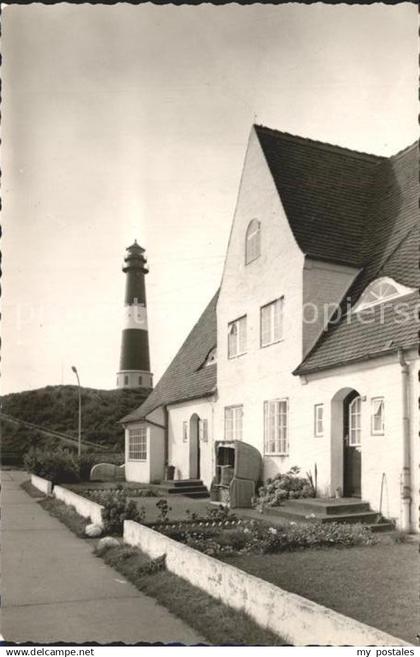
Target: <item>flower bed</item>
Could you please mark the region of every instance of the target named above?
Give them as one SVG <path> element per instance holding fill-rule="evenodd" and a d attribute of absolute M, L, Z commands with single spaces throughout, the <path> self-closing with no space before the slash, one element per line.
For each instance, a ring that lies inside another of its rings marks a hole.
<path fill-rule="evenodd" d="M 343 524 L 333 523 L 323 524 L 315 522 L 303 523 L 287 522 L 277 527 L 272 527 L 262 520 L 242 520 L 222 507 L 209 510 L 207 517 L 191 517 L 186 520 L 175 522 L 164 520 L 154 523 L 147 523 L 150 527 L 171 538 L 211 556 L 235 554 L 263 554 L 290 551 L 303 548 L 367 545 L 372 545 L 377 541 L 371 531 L 361 524 Z"/>
<path fill-rule="evenodd" d="M 160 497 L 156 492 L 149 488 L 141 487 L 135 488 L 133 487 L 127 488 L 120 484 L 116 484 L 116 486 L 112 488 L 101 488 L 97 487 L 93 488 L 89 488 L 77 489 L 78 494 L 88 498 L 101 504 L 102 504 L 102 500 L 107 499 L 108 494 L 117 491 L 123 490 L 128 497 Z"/>

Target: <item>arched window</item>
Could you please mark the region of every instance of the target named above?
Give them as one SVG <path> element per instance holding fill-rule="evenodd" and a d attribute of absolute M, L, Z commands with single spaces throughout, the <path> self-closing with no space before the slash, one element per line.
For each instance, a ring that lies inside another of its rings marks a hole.
<path fill-rule="evenodd" d="M 354 309 L 355 312 L 361 311 L 365 309 L 403 296 L 411 293 L 415 291 L 414 288 L 409 288 L 395 282 L 392 278 L 386 277 L 380 277 L 369 284 L 362 294 Z"/>
<path fill-rule="evenodd" d="M 258 220 L 254 219 L 249 224 L 246 233 L 245 258 L 245 264 L 249 264 L 260 256 L 260 245 L 261 225 Z"/>

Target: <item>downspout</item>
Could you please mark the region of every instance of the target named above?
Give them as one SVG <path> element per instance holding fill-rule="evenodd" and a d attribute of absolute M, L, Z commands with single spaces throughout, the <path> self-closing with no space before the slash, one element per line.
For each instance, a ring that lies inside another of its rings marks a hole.
<path fill-rule="evenodd" d="M 164 467 L 168 466 L 169 448 L 169 412 L 166 404 L 163 408 L 164 414 Z"/>
<path fill-rule="evenodd" d="M 409 532 L 411 529 L 411 470 L 410 437 L 409 397 L 409 367 L 407 362 L 404 357 L 403 349 L 399 347 L 398 352 L 399 362 L 401 366 L 402 384 L 403 428 L 403 464 L 401 488 L 402 504 L 402 512 L 401 527 L 403 531 Z"/>

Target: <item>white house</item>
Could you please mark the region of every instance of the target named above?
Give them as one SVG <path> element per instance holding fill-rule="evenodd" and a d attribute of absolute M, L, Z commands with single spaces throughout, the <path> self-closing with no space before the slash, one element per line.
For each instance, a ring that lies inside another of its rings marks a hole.
<path fill-rule="evenodd" d="M 220 288 L 152 393 L 140 407 L 122 420 L 126 429 L 126 479 L 145 482 L 162 480 L 166 463 L 174 466 L 176 479 L 199 479 L 209 487 L 215 472 L 215 441 L 242 440 L 257 448 L 263 457 L 263 479 L 296 465 L 316 478 L 318 496 L 360 497 L 404 529 L 419 529 L 419 456 L 417 392 L 419 362 L 418 349 L 418 150 L 416 144 L 390 158 L 370 155 L 290 135 L 256 125 L 251 130 Z"/>

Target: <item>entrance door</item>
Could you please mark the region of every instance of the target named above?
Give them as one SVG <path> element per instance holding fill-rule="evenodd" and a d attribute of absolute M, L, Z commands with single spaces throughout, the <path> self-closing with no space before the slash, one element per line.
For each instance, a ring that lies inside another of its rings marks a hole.
<path fill-rule="evenodd" d="M 344 401 L 344 462 L 343 495 L 346 497 L 361 497 L 361 398 L 357 392 L 353 390 Z"/>
<path fill-rule="evenodd" d="M 199 417 L 197 414 L 193 414 L 190 419 L 190 430 L 189 434 L 190 439 L 189 446 L 189 479 L 200 479 L 200 452 L 199 429 Z"/>

